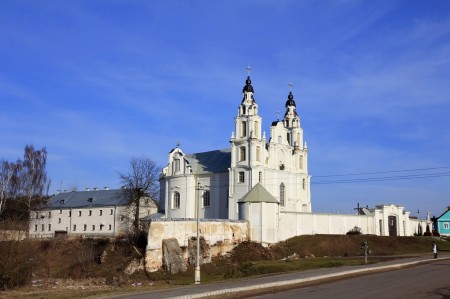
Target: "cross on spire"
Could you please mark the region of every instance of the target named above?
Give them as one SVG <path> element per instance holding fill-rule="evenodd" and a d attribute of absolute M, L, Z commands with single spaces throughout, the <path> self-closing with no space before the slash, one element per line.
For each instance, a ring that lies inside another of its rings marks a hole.
<path fill-rule="evenodd" d="M 176 143 L 176 147 L 179 148 L 180 144 L 180 143 L 177 139 Z"/>
<path fill-rule="evenodd" d="M 250 66 L 246 66 L 248 67 L 246 68 L 248 73 L 248 76 L 250 76 L 251 67 Z"/>
<path fill-rule="evenodd" d="M 292 91 L 293 83 L 291 82 L 289 83 L 288 84 L 290 91 Z"/>
<path fill-rule="evenodd" d="M 276 112 L 277 116 L 277 120 L 279 120 L 280 112 L 278 111 Z"/>

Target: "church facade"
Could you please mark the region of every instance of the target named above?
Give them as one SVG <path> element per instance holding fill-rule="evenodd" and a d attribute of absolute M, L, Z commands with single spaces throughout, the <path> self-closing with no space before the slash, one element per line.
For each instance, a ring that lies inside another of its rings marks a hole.
<path fill-rule="evenodd" d="M 254 96 L 254 89 L 249 75 L 242 90 L 242 99 L 238 107 L 238 112 L 234 120 L 235 130 L 231 135 L 229 148 L 200 153 L 186 154 L 178 146 L 170 151 L 167 166 L 163 168 L 160 179 L 160 202 L 167 218 L 196 218 L 197 201 L 199 204 L 199 217 L 206 219 L 227 219 L 234 220 L 243 219 L 239 212 L 244 197 L 257 186 L 267 192 L 273 197 L 270 201 L 276 204 L 277 212 L 296 212 L 311 213 L 310 177 L 308 171 L 308 149 L 303 136 L 303 131 L 292 92 L 288 94 L 285 104 L 285 113 L 283 119 L 272 122 L 268 139 L 262 129 L 262 119 L 259 113 L 259 108 Z"/>
<path fill-rule="evenodd" d="M 198 215 L 203 224 L 202 234 L 213 231 L 216 223 L 222 221 L 224 226 L 232 226 L 239 222 L 248 223 L 248 240 L 265 244 L 273 244 L 298 235 L 309 234 L 343 234 L 356 229 L 363 234 L 371 234 L 383 236 L 410 236 L 426 229 L 430 222 L 411 218 L 409 213 L 401 206 L 391 204 L 359 209 L 356 214 L 338 214 L 312 213 L 311 205 L 310 176 L 308 172 L 308 150 L 293 94 L 290 90 L 285 103 L 284 117 L 271 123 L 269 137 L 262 130 L 262 121 L 251 80 L 248 75 L 242 91 L 242 96 L 234 122 L 235 130 L 231 135 L 229 148 L 190 154 L 184 153 L 178 145 L 169 152 L 167 166 L 163 168 L 160 177 L 160 206 L 164 211 L 164 222 L 167 227 L 163 234 L 159 228 L 154 230 L 152 234 L 162 234 L 161 238 L 178 238 L 181 243 L 185 242 L 186 237 L 195 235 L 195 230 L 188 224 Z M 223 242 L 230 238 L 223 234 Z"/>

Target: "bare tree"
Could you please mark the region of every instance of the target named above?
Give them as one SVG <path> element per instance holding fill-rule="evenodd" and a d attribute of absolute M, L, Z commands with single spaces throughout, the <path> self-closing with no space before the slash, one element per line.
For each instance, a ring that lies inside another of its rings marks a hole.
<path fill-rule="evenodd" d="M 32 207 L 32 200 L 34 196 L 38 198 L 43 196 L 45 191 L 47 195 L 50 184 L 50 180 L 48 179 L 46 170 L 47 152 L 45 146 L 40 150 L 35 150 L 32 144 L 25 147 L 22 173 L 21 177 L 23 192 L 27 199 L 26 206 L 28 214 Z"/>
<path fill-rule="evenodd" d="M 0 216 L 5 209 L 6 201 L 9 197 L 10 199 L 11 193 L 11 182 L 13 174 L 13 172 L 11 168 L 11 164 L 7 161 L 2 161 L 0 167 Z"/>
<path fill-rule="evenodd" d="M 157 198 L 159 194 L 159 177 L 160 167 L 158 167 L 154 161 L 148 158 L 142 156 L 140 157 L 134 157 L 130 159 L 129 166 L 129 172 L 125 174 L 123 173 L 119 173 L 121 184 L 125 187 L 123 191 L 128 202 L 128 203 L 132 205 L 134 210 L 133 228 L 136 235 L 140 234 L 140 225 L 139 221 L 140 215 L 140 207 L 141 203 L 140 201 L 143 196 L 148 196 L 153 199 Z"/>
<path fill-rule="evenodd" d="M 44 146 L 41 150 L 35 150 L 32 145 L 26 145 L 24 152 L 24 160 L 18 159 L 15 163 L 6 161 L 2 161 L 0 167 L 0 215 L 4 210 L 8 217 L 18 217 L 18 219 L 26 219 L 29 223 L 29 215 L 34 203 L 38 203 L 42 201 L 44 193 L 48 193 L 48 189 L 50 185 L 50 181 L 47 176 L 46 170 L 47 152 Z"/>

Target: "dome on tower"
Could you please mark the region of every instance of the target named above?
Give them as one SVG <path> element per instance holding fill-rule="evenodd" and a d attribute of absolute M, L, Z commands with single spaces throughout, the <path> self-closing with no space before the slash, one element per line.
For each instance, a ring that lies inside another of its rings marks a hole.
<path fill-rule="evenodd" d="M 243 88 L 243 93 L 246 92 L 251 92 L 253 93 L 254 91 L 253 86 L 252 88 L 250 76 L 248 76 L 246 80 L 246 84 Z"/>
<path fill-rule="evenodd" d="M 293 95 L 291 91 L 290 92 L 288 96 L 288 100 L 286 102 L 285 107 L 292 106 L 296 107 L 295 101 L 293 99 Z"/>

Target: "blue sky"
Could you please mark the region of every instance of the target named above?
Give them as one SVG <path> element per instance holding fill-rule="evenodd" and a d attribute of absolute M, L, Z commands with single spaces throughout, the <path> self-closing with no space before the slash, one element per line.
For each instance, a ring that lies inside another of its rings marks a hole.
<path fill-rule="evenodd" d="M 450 2 L 444 0 L 366 1 L 132 1 L 40 1 L 0 1 L 0 158 L 12 161 L 22 156 L 25 144 L 48 149 L 48 174 L 52 180 L 51 194 L 62 188 L 83 190 L 87 187 L 120 187 L 117 171 L 126 172 L 130 157 L 145 155 L 163 166 L 167 163 L 167 154 L 179 141 L 183 150 L 188 153 L 227 148 L 247 72 L 245 68 L 250 64 L 252 81 L 266 133 L 277 112 L 283 112 L 291 80 L 297 108 L 309 147 L 309 171 L 312 176 L 312 207 L 315 212 L 350 213 L 356 205 L 399 204 L 417 216 L 417 210 L 439 216 L 450 203 L 450 99 Z M 390 180 L 319 184 L 324 181 L 395 176 Z M 434 177 L 399 180 L 397 176 L 407 176 L 428 174 Z M 369 173 L 382 172 L 363 176 L 323 177 L 329 175 Z M 412 169 L 423 169 L 419 171 L 389 172 Z"/>

